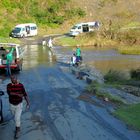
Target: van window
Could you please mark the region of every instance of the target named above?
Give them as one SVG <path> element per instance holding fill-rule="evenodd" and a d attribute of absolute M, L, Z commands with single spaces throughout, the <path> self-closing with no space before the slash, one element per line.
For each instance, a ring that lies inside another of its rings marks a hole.
<path fill-rule="evenodd" d="M 77 27 L 78 26 L 73 26 L 72 29 L 76 29 Z"/>
<path fill-rule="evenodd" d="M 38 27 L 35 26 L 31 27 L 31 30 L 36 30 L 37 28 Z"/>
<path fill-rule="evenodd" d="M 20 33 L 21 29 L 22 28 L 17 27 L 11 32 L 16 33 Z"/>
<path fill-rule="evenodd" d="M 25 31 L 25 28 L 22 28 L 22 31 Z"/>
<path fill-rule="evenodd" d="M 93 25 L 88 26 L 92 29 L 96 27 Z"/>
<path fill-rule="evenodd" d="M 79 26 L 78 29 L 81 29 L 81 26 Z"/>

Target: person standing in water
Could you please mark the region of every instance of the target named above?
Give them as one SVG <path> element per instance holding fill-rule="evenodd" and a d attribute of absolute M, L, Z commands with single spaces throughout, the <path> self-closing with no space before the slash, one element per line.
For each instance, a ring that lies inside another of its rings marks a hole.
<path fill-rule="evenodd" d="M 53 47 L 53 45 L 51 37 L 50 38 L 48 42 L 48 47 L 51 48 Z"/>

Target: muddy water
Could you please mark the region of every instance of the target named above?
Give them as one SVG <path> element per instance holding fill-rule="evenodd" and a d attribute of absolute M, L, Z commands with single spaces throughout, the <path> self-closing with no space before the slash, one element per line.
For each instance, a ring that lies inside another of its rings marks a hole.
<path fill-rule="evenodd" d="M 88 64 L 89 66 L 94 67 L 98 70 L 103 74 L 104 74 L 110 70 L 111 69 L 116 70 L 123 71 L 128 73 L 131 69 L 135 69 L 140 68 L 140 55 L 123 55 L 114 50 L 89 50 L 91 51 L 86 50 L 82 50 L 82 54 L 84 63 Z M 31 46 L 26 46 L 27 51 L 26 51 L 24 59 L 24 65 L 23 63 L 24 69 L 34 68 L 32 67 L 37 67 L 40 65 L 44 65 L 49 66 L 54 65 L 56 58 L 57 60 L 57 62 L 69 63 L 70 61 L 70 57 L 72 56 L 73 52 L 74 51 L 70 49 L 65 47 L 61 47 L 55 46 L 51 52 L 47 47 L 46 47 L 34 45 L 29 45 Z"/>
<path fill-rule="evenodd" d="M 24 69 L 28 69 L 40 66 L 41 65 L 51 66 L 54 65 L 55 61 L 55 56 L 54 56 L 52 51 L 50 50 L 45 46 L 31 45 L 27 45 L 29 46 L 24 46 L 26 47 L 26 51 L 24 55 L 23 67 Z"/>
<path fill-rule="evenodd" d="M 106 50 L 102 51 L 100 50 L 97 50 L 93 51 L 88 51 L 84 52 L 83 57 L 85 59 L 84 61 L 91 66 L 93 66 L 97 68 L 99 70 L 104 74 L 109 70 L 111 69 L 116 70 L 123 71 L 128 73 L 130 70 L 140 68 L 140 55 L 125 55 L 119 54 L 117 51 L 113 50 Z"/>
<path fill-rule="evenodd" d="M 107 73 L 110 69 L 126 72 L 127 74 L 131 71 L 129 70 L 140 68 L 140 55 L 123 55 L 118 53 L 117 51 L 113 50 L 81 50 L 82 52 L 83 59 L 84 63 L 88 64 L 89 66 L 94 67 L 98 70 L 103 74 Z M 70 48 L 62 47 L 56 47 L 57 50 L 56 55 L 57 53 L 57 58 L 59 61 L 63 61 L 65 63 L 69 62 L 72 55 L 74 51 L 69 49 Z"/>

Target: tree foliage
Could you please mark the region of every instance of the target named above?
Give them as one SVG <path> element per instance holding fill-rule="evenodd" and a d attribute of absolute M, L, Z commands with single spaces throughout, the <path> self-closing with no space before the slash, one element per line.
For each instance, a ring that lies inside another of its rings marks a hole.
<path fill-rule="evenodd" d="M 1 21 L 0 32 L 1 30 L 4 34 L 2 35 L 7 36 L 9 33 L 9 31 L 4 32 L 5 28 L 4 25 L 5 20 L 13 26 L 17 25 L 15 24 L 30 22 L 35 22 L 39 25 L 44 25 L 44 26 L 52 24 L 56 24 L 58 25 L 63 24 L 64 21 L 70 19 L 74 17 L 81 17 L 85 16 L 85 12 L 81 9 L 80 8 L 76 8 L 70 7 L 70 9 L 68 12 L 67 8 L 66 8 L 70 1 L 70 0 L 28 0 L 1 0 L 0 7 L 0 15 Z M 8 29 L 5 30 L 8 30 L 9 28 L 8 26 Z"/>

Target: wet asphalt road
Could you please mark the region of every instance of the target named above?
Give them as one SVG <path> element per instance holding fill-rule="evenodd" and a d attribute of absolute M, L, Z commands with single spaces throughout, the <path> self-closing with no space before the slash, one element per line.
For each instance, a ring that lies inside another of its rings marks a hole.
<path fill-rule="evenodd" d="M 140 140 L 140 134 L 131 130 L 127 129 L 126 125 L 109 114 L 106 108 L 95 104 L 95 105 L 83 101 L 78 99 L 79 95 L 82 94 L 86 85 L 85 81 L 80 80 L 75 78 L 71 73 L 68 65 L 61 61 L 63 57 L 60 56 L 61 59 L 56 61 L 55 54 L 49 51 L 48 49 L 41 46 L 33 46 L 27 46 L 28 51 L 26 52 L 23 70 L 20 74 L 17 74 L 19 79 L 25 86 L 27 92 L 29 96 L 31 107 L 29 111 L 23 110 L 21 129 L 22 131 L 19 140 Z M 7 121 L 0 126 L 0 140 L 13 140 L 14 124 L 7 104 L 8 100 L 7 95 L 4 95 L 3 100 L 5 106 L 4 111 L 5 121 Z M 7 77 L 1 84 L 1 89 L 5 91 L 5 87 L 10 80 Z M 59 51 L 59 48 L 52 50 L 55 51 Z M 31 61 L 29 63 L 29 57 Z"/>

